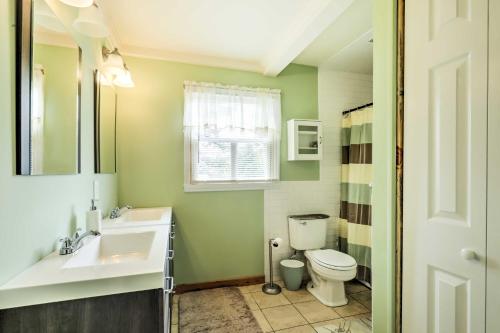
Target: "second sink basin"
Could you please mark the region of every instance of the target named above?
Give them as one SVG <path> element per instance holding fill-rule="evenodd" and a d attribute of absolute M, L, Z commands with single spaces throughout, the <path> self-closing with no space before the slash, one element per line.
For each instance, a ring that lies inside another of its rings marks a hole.
<path fill-rule="evenodd" d="M 158 208 L 143 208 L 129 209 L 124 212 L 121 216 L 115 219 L 110 219 L 108 218 L 103 221 L 103 228 L 108 229 L 130 227 L 134 227 L 153 226 L 158 225 L 167 224 L 171 223 L 172 213 L 171 207 L 160 207 Z"/>
<path fill-rule="evenodd" d="M 150 231 L 145 232 L 118 234 L 104 234 L 94 238 L 75 253 L 72 258 L 67 261 L 63 268 L 73 268 L 91 266 L 106 265 L 145 260 L 147 259 L 150 253 L 155 233 Z"/>

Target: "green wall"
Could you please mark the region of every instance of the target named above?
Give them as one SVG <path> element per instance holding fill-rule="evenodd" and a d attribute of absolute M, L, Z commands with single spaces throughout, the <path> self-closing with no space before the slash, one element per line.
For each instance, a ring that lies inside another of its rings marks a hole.
<path fill-rule="evenodd" d="M 314 161 L 288 162 L 286 158 L 286 120 L 293 118 L 317 118 L 317 68 L 295 65 L 288 66 L 278 78 L 266 77 L 255 73 L 154 60 L 129 57 L 125 60 L 132 73 L 136 86 L 131 89 L 118 89 L 118 177 L 119 201 L 121 205 L 130 204 L 136 207 L 172 206 L 178 223 L 176 243 L 176 267 L 175 272 L 177 283 L 192 283 L 261 275 L 264 271 L 263 191 L 242 191 L 187 193 L 183 191 L 183 84 L 184 80 L 216 82 L 239 85 L 278 88 L 282 90 L 282 110 L 283 126 L 281 152 L 281 180 L 319 180 L 319 164 Z"/>
<path fill-rule="evenodd" d="M 77 78 L 78 58 L 78 49 L 40 44 L 34 44 L 34 63 L 42 65 L 44 70 L 44 100 L 45 104 L 44 117 L 44 151 L 43 174 L 72 174 L 77 173 L 77 104 L 78 82 Z"/>
<path fill-rule="evenodd" d="M 395 229 L 395 133 L 396 85 L 396 0 L 374 0 L 374 74 L 374 107 L 373 130 L 373 171 L 374 175 L 372 199 L 373 215 L 373 238 L 372 259 L 373 281 L 373 333 L 391 333 L 395 331 L 395 273 L 394 269 Z"/>
<path fill-rule="evenodd" d="M 116 204 L 116 180 L 114 175 L 93 175 L 93 79 L 89 61 L 84 61 L 82 75 L 82 174 L 69 176 L 15 176 L 15 14 L 15 0 L 0 1 L 0 179 L 0 284 L 2 284 L 53 250 L 57 239 L 74 231 L 75 224 L 85 228 L 85 212 L 89 207 L 92 194 L 92 183 L 94 179 L 100 180 L 101 198 L 100 206 L 107 210 Z"/>

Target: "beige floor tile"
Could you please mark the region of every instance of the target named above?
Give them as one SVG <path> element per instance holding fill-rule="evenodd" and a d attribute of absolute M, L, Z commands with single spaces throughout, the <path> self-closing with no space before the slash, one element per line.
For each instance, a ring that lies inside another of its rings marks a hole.
<path fill-rule="evenodd" d="M 342 319 L 347 320 L 360 319 L 365 325 L 371 328 L 372 326 L 372 314 L 370 313 L 364 313 L 366 314 L 362 314 L 349 317 L 345 317 Z"/>
<path fill-rule="evenodd" d="M 350 294 L 357 293 L 365 291 L 367 291 L 371 290 L 359 282 L 355 281 L 350 281 L 345 283 L 345 289 L 347 294 Z"/>
<path fill-rule="evenodd" d="M 351 297 L 366 307 L 371 310 L 371 301 L 372 303 L 371 291 L 365 291 L 363 292 L 357 293 L 350 295 Z"/>
<path fill-rule="evenodd" d="M 173 302 L 174 304 L 178 304 L 179 300 L 179 295 L 177 294 L 176 293 L 173 297 Z"/>
<path fill-rule="evenodd" d="M 307 322 L 294 307 L 293 305 L 285 305 L 283 306 L 269 308 L 262 310 L 262 312 L 268 321 L 271 326 L 274 330 L 280 330 L 299 326 L 308 324 Z"/>
<path fill-rule="evenodd" d="M 178 307 L 178 303 L 174 304 L 173 303 L 172 312 L 172 324 L 177 326 L 179 317 Z"/>
<path fill-rule="evenodd" d="M 178 325 L 172 325 L 171 328 L 171 333 L 177 333 L 179 332 L 178 327 Z"/>
<path fill-rule="evenodd" d="M 338 307 L 335 307 L 335 311 L 343 317 L 347 317 L 371 312 L 370 311 L 367 307 L 366 307 L 349 296 L 348 299 L 349 303 L 346 305 Z"/>
<path fill-rule="evenodd" d="M 238 287 L 241 293 L 244 294 L 254 292 L 261 291 L 262 289 L 263 284 L 258 284 L 254 285 L 244 286 Z"/>
<path fill-rule="evenodd" d="M 352 333 L 372 333 L 371 327 L 361 320 L 355 317 L 343 318 L 324 322 L 320 322 L 312 325 L 316 331 L 316 332 L 321 333 L 330 333 L 341 326 L 345 324 L 345 329 L 350 329 Z"/>
<path fill-rule="evenodd" d="M 262 292 L 257 292 L 249 294 L 253 297 L 253 298 L 261 310 L 262 309 L 273 307 L 290 304 L 290 303 L 286 298 L 286 297 L 281 294 L 275 295 L 269 295 Z"/>
<path fill-rule="evenodd" d="M 340 316 L 334 309 L 323 304 L 316 300 L 313 301 L 293 304 L 309 323 L 314 323 L 339 318 Z"/>
<path fill-rule="evenodd" d="M 243 294 L 243 296 L 247 305 L 249 306 L 250 310 L 259 310 L 259 308 L 253 297 L 252 298 L 251 294 L 247 293 L 248 294 Z"/>
<path fill-rule="evenodd" d="M 308 325 L 303 325 L 305 326 L 300 326 L 292 328 L 276 331 L 276 333 L 316 333 L 316 332 L 312 326 Z"/>
<path fill-rule="evenodd" d="M 296 303 L 310 301 L 315 300 L 315 297 L 311 294 L 305 289 L 300 289 L 296 291 L 290 291 L 285 288 L 282 291 L 285 297 L 292 303 Z"/>
<path fill-rule="evenodd" d="M 311 324 L 316 331 L 317 332 L 322 332 L 320 333 L 326 332 L 330 333 L 332 332 L 334 328 L 338 328 L 338 327 L 343 321 L 342 317 L 338 319 L 324 321 L 312 324 Z"/>
<path fill-rule="evenodd" d="M 366 301 L 371 301 L 372 297 L 371 296 L 371 291 L 364 291 L 359 293 L 351 294 L 350 297 L 351 297 L 359 302 Z"/>
<path fill-rule="evenodd" d="M 252 312 L 260 327 L 264 333 L 270 332 L 274 332 L 273 331 L 270 325 L 267 320 L 264 316 L 262 312 L 259 310 L 254 310 Z"/>

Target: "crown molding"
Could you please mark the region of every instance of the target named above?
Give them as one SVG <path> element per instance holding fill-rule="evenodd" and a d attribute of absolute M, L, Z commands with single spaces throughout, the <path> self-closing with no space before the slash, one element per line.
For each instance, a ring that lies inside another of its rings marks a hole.
<path fill-rule="evenodd" d="M 214 67 L 239 70 L 261 73 L 263 72 L 263 67 L 258 63 L 225 58 L 205 55 L 186 53 L 169 50 L 152 49 L 139 47 L 128 45 L 122 45 L 119 52 L 123 55 L 152 59 L 163 60 L 188 64 L 200 65 Z"/>

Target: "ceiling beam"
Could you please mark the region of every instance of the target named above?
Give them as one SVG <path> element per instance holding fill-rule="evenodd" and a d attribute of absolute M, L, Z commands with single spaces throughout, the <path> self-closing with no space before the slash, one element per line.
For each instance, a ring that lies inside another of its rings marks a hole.
<path fill-rule="evenodd" d="M 311 15 L 304 17 L 299 23 L 295 22 L 294 26 L 290 28 L 287 34 L 280 43 L 273 48 L 266 58 L 262 67 L 264 68 L 263 75 L 276 76 L 287 66 L 329 26 L 353 3 L 353 0 L 331 0 L 311 11 Z"/>

